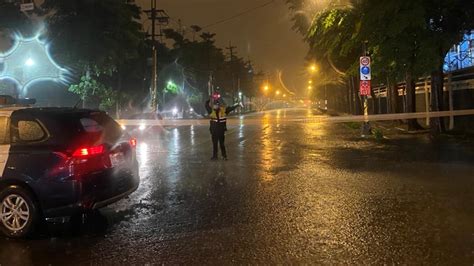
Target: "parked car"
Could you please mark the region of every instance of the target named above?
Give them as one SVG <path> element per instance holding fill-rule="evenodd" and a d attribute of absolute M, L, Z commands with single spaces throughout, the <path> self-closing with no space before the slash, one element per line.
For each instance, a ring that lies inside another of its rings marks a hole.
<path fill-rule="evenodd" d="M 24 237 L 33 232 L 40 221 L 53 221 L 58 218 L 68 217 L 87 211 L 99 209 L 126 197 L 139 187 L 138 165 L 135 148 L 136 141 L 123 131 L 115 121 L 104 112 L 71 108 L 44 108 L 2 107 L 0 113 L 0 231 L 11 238 Z"/>

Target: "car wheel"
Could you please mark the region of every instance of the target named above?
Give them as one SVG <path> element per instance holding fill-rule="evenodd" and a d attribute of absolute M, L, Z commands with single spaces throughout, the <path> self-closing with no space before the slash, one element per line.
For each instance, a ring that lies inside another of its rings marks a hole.
<path fill-rule="evenodd" d="M 0 191 L 0 230 L 7 236 L 13 238 L 19 238 L 26 237 L 34 231 L 37 219 L 37 208 L 32 196 L 27 190 L 17 186 L 10 186 Z"/>

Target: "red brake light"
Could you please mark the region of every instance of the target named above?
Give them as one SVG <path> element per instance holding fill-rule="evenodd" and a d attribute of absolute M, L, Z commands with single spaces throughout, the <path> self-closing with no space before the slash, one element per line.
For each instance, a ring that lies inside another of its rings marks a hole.
<path fill-rule="evenodd" d="M 100 146 L 96 146 L 87 148 L 86 147 L 77 149 L 73 154 L 73 157 L 83 157 L 97 155 L 104 153 L 105 147 L 104 149 L 104 145 L 98 145 Z"/>
<path fill-rule="evenodd" d="M 137 145 L 137 140 L 135 138 L 131 138 L 129 142 L 132 147 L 135 148 Z"/>

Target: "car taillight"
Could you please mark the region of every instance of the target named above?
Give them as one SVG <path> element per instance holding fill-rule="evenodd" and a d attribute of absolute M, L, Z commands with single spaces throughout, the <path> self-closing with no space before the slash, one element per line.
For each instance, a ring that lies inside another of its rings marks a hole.
<path fill-rule="evenodd" d="M 135 138 L 131 138 L 129 142 L 130 146 L 134 148 L 137 146 L 137 140 Z"/>
<path fill-rule="evenodd" d="M 104 145 L 98 145 L 100 146 L 89 147 L 85 147 L 77 149 L 72 155 L 74 157 L 85 157 L 103 154 L 105 150 L 105 149 Z"/>

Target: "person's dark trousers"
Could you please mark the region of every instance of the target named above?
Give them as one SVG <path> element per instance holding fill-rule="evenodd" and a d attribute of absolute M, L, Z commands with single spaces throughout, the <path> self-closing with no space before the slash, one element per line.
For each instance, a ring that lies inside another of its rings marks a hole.
<path fill-rule="evenodd" d="M 218 150 L 218 146 L 220 146 L 222 156 L 227 159 L 227 155 L 225 145 L 225 128 L 216 128 L 213 130 L 211 130 L 211 133 L 213 145 L 213 158 L 217 158 Z"/>

